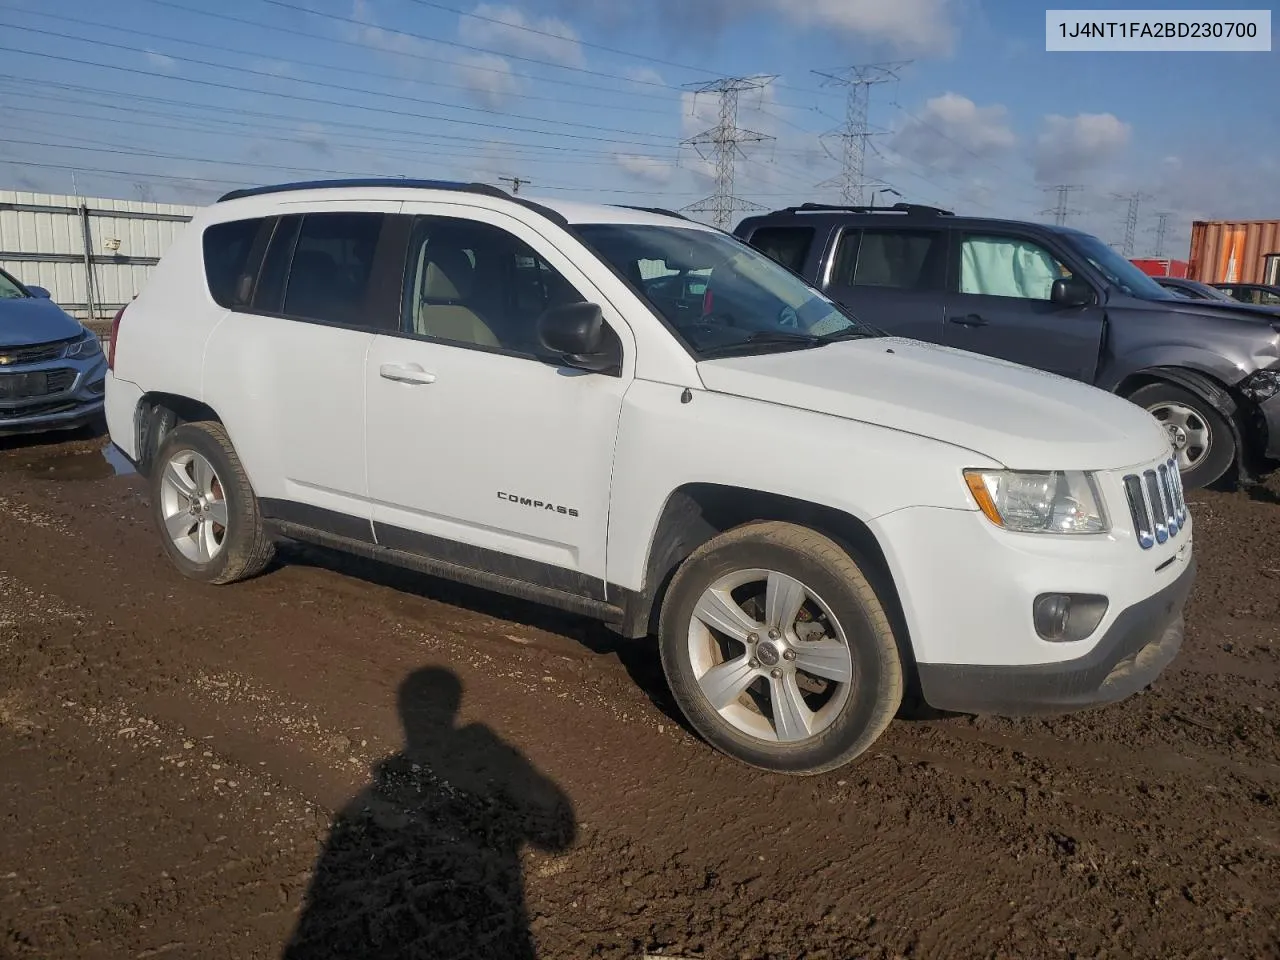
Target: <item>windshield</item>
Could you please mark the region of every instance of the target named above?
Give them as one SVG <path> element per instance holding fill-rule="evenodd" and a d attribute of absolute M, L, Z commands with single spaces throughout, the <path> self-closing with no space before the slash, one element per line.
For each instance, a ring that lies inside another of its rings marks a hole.
<path fill-rule="evenodd" d="M 1177 295 L 1161 286 L 1127 259 L 1116 252 L 1096 237 L 1085 234 L 1071 234 L 1071 241 L 1079 252 L 1112 283 L 1128 294 L 1139 298 L 1160 300 L 1179 299 Z"/>
<path fill-rule="evenodd" d="M 2 271 L 0 271 L 0 299 L 7 299 L 26 298 L 28 295 L 18 283 Z"/>
<path fill-rule="evenodd" d="M 627 224 L 591 224 L 576 227 L 577 235 L 630 282 L 699 357 L 817 346 L 835 339 L 880 335 L 877 330 L 852 318 L 842 308 L 762 253 L 725 234 L 692 228 Z"/>

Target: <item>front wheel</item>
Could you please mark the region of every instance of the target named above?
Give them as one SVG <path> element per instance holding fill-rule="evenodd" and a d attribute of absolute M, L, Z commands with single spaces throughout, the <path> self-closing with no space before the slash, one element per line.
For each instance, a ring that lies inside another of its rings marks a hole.
<path fill-rule="evenodd" d="M 1144 408 L 1165 427 L 1179 467 L 1184 487 L 1190 489 L 1206 487 L 1223 477 L 1236 459 L 1237 451 L 1233 434 L 1225 418 L 1208 402 L 1182 387 L 1167 383 L 1154 383 L 1140 388 L 1129 396 L 1130 401 Z"/>
<path fill-rule="evenodd" d="M 662 662 L 675 699 L 694 729 L 717 749 L 752 766 L 788 774 L 817 774 L 846 764 L 869 748 L 891 721 L 903 698 L 903 672 L 895 639 L 880 600 L 854 560 L 835 542 L 809 529 L 780 522 L 760 522 L 733 529 L 700 547 L 677 571 L 663 605 L 659 633 Z"/>

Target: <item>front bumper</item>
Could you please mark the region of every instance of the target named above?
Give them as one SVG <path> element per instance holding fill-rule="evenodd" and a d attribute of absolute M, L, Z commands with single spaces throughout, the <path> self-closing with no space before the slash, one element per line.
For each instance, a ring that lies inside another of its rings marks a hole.
<path fill-rule="evenodd" d="M 40 372 L 60 375 L 67 382 L 65 387 L 42 395 L 0 401 L 0 436 L 72 429 L 85 425 L 102 416 L 104 408 L 106 361 L 102 354 L 84 359 L 61 359 L 40 364 L 6 367 L 0 376 Z"/>
<path fill-rule="evenodd" d="M 1173 661 L 1181 646 L 1184 634 L 1183 609 L 1194 579 L 1195 561 L 1192 557 L 1176 580 L 1159 592 L 1123 610 L 1088 654 L 1072 660 L 1023 666 L 919 663 L 921 690 L 925 701 L 936 709 L 956 712 L 1013 716 L 1060 713 L 1117 702 L 1145 688 Z"/>

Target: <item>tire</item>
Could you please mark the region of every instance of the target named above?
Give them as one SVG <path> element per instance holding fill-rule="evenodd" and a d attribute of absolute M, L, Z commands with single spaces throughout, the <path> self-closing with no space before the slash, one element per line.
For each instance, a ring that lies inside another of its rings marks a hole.
<path fill-rule="evenodd" d="M 1210 403 L 1183 387 L 1161 382 L 1141 387 L 1129 396 L 1130 401 L 1144 408 L 1166 426 L 1177 453 L 1184 487 L 1190 489 L 1206 487 L 1218 480 L 1228 471 L 1237 458 L 1236 441 L 1227 421 Z"/>
<path fill-rule="evenodd" d="M 659 639 L 663 667 L 675 699 L 692 727 L 715 748 L 751 766 L 779 773 L 808 776 L 843 766 L 867 750 L 885 730 L 903 701 L 903 669 L 892 629 L 877 595 L 855 561 L 837 543 L 809 529 L 783 522 L 756 522 L 728 531 L 698 548 L 676 572 L 662 606 Z M 796 707 L 798 694 L 805 713 L 775 709 L 777 703 Z M 824 693 L 813 692 L 814 681 L 828 686 Z M 770 624 L 779 628 L 780 638 L 769 635 Z M 707 618 L 721 624 L 715 630 L 706 625 Z M 804 590 L 797 601 L 795 583 Z"/>
<path fill-rule="evenodd" d="M 257 500 L 246 474 L 222 424 L 212 421 L 184 423 L 169 432 L 158 450 L 149 477 L 152 513 L 166 553 L 181 573 L 192 579 L 212 584 L 227 584 L 252 577 L 264 570 L 274 556 L 274 543 L 266 531 Z M 193 492 L 199 493 L 199 509 L 191 510 Z"/>

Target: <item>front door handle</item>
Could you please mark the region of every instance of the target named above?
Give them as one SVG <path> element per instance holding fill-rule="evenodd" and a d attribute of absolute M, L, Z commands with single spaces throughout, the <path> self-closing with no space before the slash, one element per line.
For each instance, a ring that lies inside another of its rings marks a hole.
<path fill-rule="evenodd" d="M 415 364 L 406 365 L 396 364 L 381 364 L 379 373 L 382 378 L 398 382 L 414 384 L 429 384 L 435 382 L 436 376 L 432 373 L 427 372 Z"/>
<path fill-rule="evenodd" d="M 988 321 L 978 314 L 969 314 L 963 316 L 953 317 L 949 318 L 952 323 L 968 327 L 977 327 L 987 325 Z"/>

